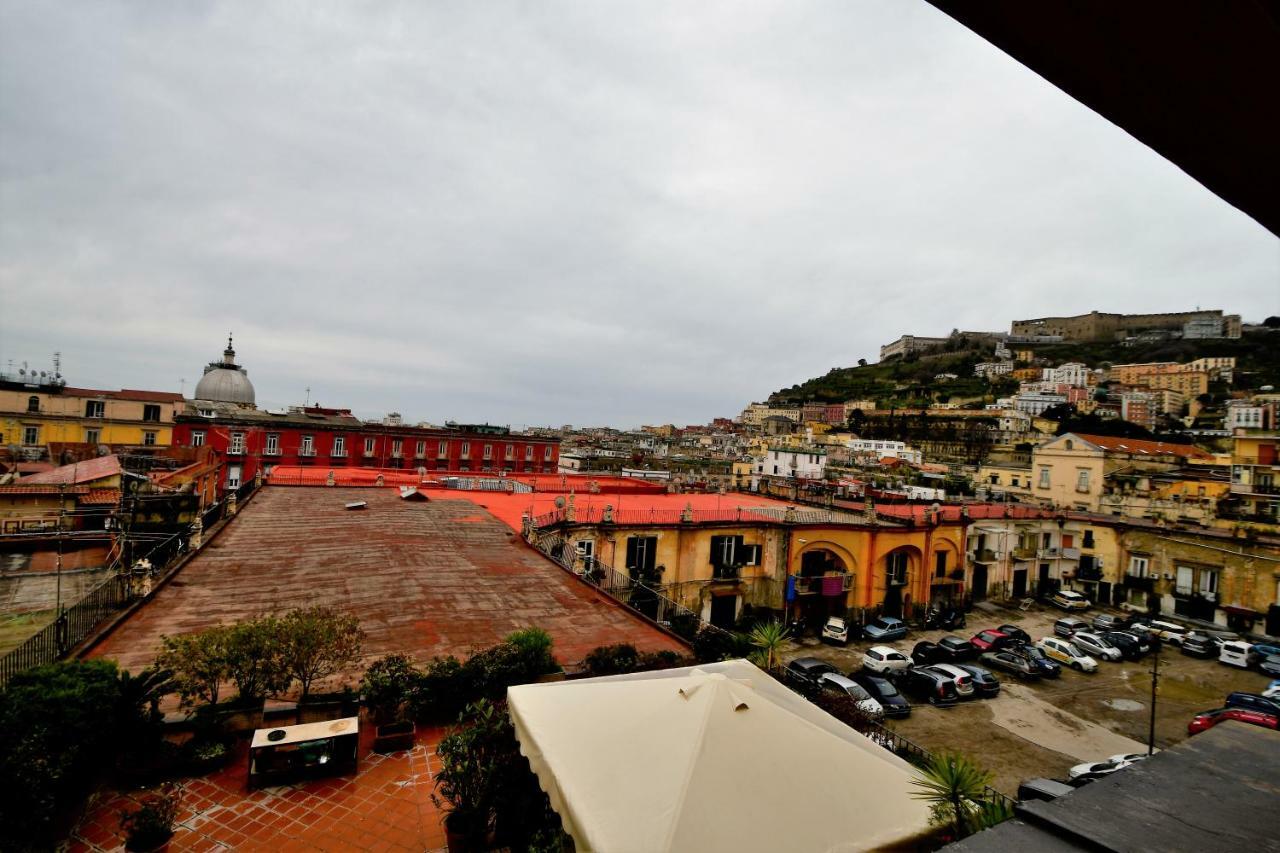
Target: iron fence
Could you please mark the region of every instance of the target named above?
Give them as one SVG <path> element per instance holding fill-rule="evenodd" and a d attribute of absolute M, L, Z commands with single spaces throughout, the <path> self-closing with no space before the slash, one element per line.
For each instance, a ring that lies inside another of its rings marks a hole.
<path fill-rule="evenodd" d="M 696 523 L 789 522 L 799 524 L 836 524 L 862 523 L 866 520 L 863 515 L 835 510 L 791 509 L 776 507 L 738 507 L 722 509 L 643 509 L 633 510 L 617 509 L 606 511 L 603 505 L 575 506 L 571 523 L 567 509 L 558 509 L 535 516 L 532 520 L 533 526 L 539 529 L 563 523 L 638 525 L 676 525 L 684 523 Z"/>
<path fill-rule="evenodd" d="M 579 556 L 573 542 L 559 535 L 543 534 L 533 543 L 538 550 L 564 568 L 639 614 L 658 623 L 689 640 L 700 630 L 709 630 L 727 634 L 725 630 L 705 621 L 693 610 L 680 604 L 662 591 L 660 586 L 618 570 L 598 558 Z"/>

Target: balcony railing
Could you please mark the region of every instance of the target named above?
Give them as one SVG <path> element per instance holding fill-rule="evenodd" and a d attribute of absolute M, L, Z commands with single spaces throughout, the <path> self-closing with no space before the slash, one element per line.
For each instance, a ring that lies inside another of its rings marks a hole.
<path fill-rule="evenodd" d="M 1039 559 L 1052 559 L 1061 556 L 1058 547 L 1050 547 L 1048 548 L 1040 548 L 1037 554 Z"/>
<path fill-rule="evenodd" d="M 1123 579 L 1123 586 L 1129 589 L 1139 590 L 1149 593 L 1154 591 L 1155 580 L 1154 576 L 1147 575 L 1145 576 L 1126 574 Z"/>
<path fill-rule="evenodd" d="M 721 565 L 714 566 L 712 576 L 714 580 L 730 581 L 740 579 L 741 573 L 741 567 L 734 565 Z"/>
<path fill-rule="evenodd" d="M 980 563 L 995 563 L 999 558 L 999 553 L 988 548 L 976 549 L 970 552 L 970 561 Z"/>
<path fill-rule="evenodd" d="M 1280 485 L 1269 483 L 1256 483 L 1250 484 L 1236 483 L 1232 483 L 1230 488 L 1232 494 L 1280 495 Z"/>
<path fill-rule="evenodd" d="M 1098 567 L 1090 567 L 1080 566 L 1076 572 L 1076 576 L 1079 580 L 1088 581 L 1098 581 L 1102 579 L 1102 570 Z"/>
<path fill-rule="evenodd" d="M 315 452 L 314 448 L 300 448 L 298 452 L 298 457 L 315 457 Z"/>
<path fill-rule="evenodd" d="M 1079 559 L 1080 555 L 1080 550 L 1076 548 L 1063 548 L 1061 551 L 1062 558 L 1067 559 Z"/>
<path fill-rule="evenodd" d="M 330 453 L 330 457 L 344 457 L 347 455 L 344 448 L 333 448 Z"/>
<path fill-rule="evenodd" d="M 795 576 L 795 591 L 797 595 L 805 595 L 829 593 L 834 586 L 834 581 L 828 586 L 828 579 L 840 578 L 840 593 L 846 593 L 852 588 L 853 576 L 846 573 L 820 576 Z"/>
<path fill-rule="evenodd" d="M 1019 547 L 1012 550 L 1012 555 L 1015 561 L 1029 561 L 1035 559 L 1037 553 L 1036 549 L 1032 547 L 1026 548 Z"/>

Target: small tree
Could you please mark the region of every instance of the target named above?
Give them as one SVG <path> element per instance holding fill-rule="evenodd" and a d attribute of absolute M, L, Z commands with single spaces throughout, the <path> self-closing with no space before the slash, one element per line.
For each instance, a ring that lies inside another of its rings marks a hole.
<path fill-rule="evenodd" d="M 216 705 L 219 699 L 221 684 L 231 676 L 228 658 L 228 642 L 230 627 L 216 626 L 195 633 L 162 637 L 162 649 L 156 660 L 156 668 L 172 671 L 174 687 L 181 697 L 183 708 L 200 702 Z"/>
<path fill-rule="evenodd" d="M 518 648 L 529 678 L 534 678 L 557 670 L 558 666 L 551 652 L 553 641 L 549 633 L 540 628 L 530 627 L 512 633 L 506 637 L 505 642 Z"/>
<path fill-rule="evenodd" d="M 226 629 L 225 658 L 229 677 L 237 685 L 238 699 L 253 702 L 286 690 L 292 678 L 284 662 L 281 622 L 276 616 L 262 616 L 238 622 Z"/>
<path fill-rule="evenodd" d="M 767 670 L 773 670 L 780 662 L 780 653 L 784 645 L 790 638 L 789 632 L 782 623 L 776 620 L 758 624 L 752 628 L 749 636 L 751 644 L 758 650 L 754 656 L 759 664 Z"/>
<path fill-rule="evenodd" d="M 921 769 L 922 777 L 911 781 L 918 790 L 912 793 L 912 797 L 930 802 L 933 822 L 951 825 L 957 839 L 964 837 L 974 827 L 980 827 L 983 821 L 985 794 L 992 777 L 990 772 L 979 767 L 964 755 L 946 753 L 933 756 Z"/>
<path fill-rule="evenodd" d="M 289 611 L 278 622 L 278 633 L 282 671 L 290 678 L 299 681 L 302 701 L 307 698 L 314 683 L 352 667 L 359 661 L 365 635 L 356 616 L 342 613 L 331 607 L 317 606 Z"/>
<path fill-rule="evenodd" d="M 405 704 L 413 693 L 422 675 L 406 655 L 392 654 L 379 659 L 369 666 L 362 681 L 361 687 L 364 699 L 376 720 L 381 723 L 390 723 L 398 721 L 402 718 Z"/>

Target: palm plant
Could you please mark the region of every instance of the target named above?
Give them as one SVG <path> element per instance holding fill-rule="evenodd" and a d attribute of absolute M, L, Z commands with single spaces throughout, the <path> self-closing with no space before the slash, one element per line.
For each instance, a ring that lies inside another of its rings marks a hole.
<path fill-rule="evenodd" d="M 780 662 L 780 653 L 784 643 L 790 638 L 789 632 L 782 623 L 775 619 L 769 622 L 757 624 L 752 629 L 749 636 L 751 645 L 758 649 L 756 656 L 760 664 L 767 670 L 773 670 Z"/>
<path fill-rule="evenodd" d="M 959 754 L 944 753 L 930 757 L 921 769 L 921 778 L 912 780 L 912 785 L 919 789 L 911 794 L 914 798 L 930 802 L 935 822 L 952 824 L 957 839 L 964 837 L 970 828 L 980 828 L 986 822 L 982 819 L 986 790 L 993 776 L 991 772 L 981 768 L 967 757 Z"/>

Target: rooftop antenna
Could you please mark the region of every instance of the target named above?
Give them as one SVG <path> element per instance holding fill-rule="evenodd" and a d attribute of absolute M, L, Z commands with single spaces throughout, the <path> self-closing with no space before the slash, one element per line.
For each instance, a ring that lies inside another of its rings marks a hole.
<path fill-rule="evenodd" d="M 305 389 L 305 396 L 304 407 L 309 406 L 309 401 L 310 389 L 309 385 Z"/>
<path fill-rule="evenodd" d="M 185 397 L 185 378 L 180 378 L 180 394 Z"/>

